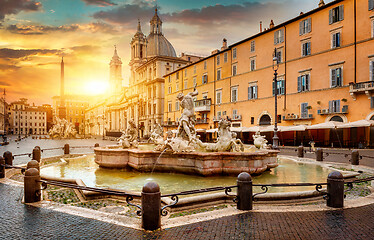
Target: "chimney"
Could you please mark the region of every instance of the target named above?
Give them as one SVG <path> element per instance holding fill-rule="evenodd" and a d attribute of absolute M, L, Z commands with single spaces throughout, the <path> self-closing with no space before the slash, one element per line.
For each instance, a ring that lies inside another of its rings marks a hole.
<path fill-rule="evenodd" d="M 269 30 L 270 29 L 274 27 L 274 23 L 272 19 L 269 26 Z"/>
<path fill-rule="evenodd" d="M 317 5 L 320 7 L 324 6 L 325 4 L 323 0 L 320 0 L 319 4 Z"/>
<path fill-rule="evenodd" d="M 262 31 L 262 21 L 260 21 L 260 34 Z"/>
<path fill-rule="evenodd" d="M 299 15 L 303 15 L 305 13 L 302 12 L 301 11 Z"/>
<path fill-rule="evenodd" d="M 222 45 L 221 50 L 222 51 L 226 49 L 227 49 L 227 39 L 225 38 L 224 37 Z"/>

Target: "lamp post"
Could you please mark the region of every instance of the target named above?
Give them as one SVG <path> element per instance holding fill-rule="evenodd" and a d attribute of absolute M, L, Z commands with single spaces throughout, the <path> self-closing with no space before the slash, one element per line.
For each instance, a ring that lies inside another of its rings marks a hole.
<path fill-rule="evenodd" d="M 277 125 L 278 116 L 277 113 L 277 97 L 278 93 L 277 78 L 278 73 L 277 72 L 279 67 L 279 63 L 278 61 L 276 48 L 275 47 L 274 52 L 273 59 L 272 68 L 274 72 L 274 89 L 275 105 L 275 109 L 274 128 L 273 145 L 273 149 L 278 149 L 279 143 L 279 139 L 277 135 L 278 130 Z"/>

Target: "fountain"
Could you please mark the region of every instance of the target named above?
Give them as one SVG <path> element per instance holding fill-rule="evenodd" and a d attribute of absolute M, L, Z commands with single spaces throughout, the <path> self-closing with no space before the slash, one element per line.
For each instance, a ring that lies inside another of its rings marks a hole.
<path fill-rule="evenodd" d="M 75 129 L 73 124 L 69 122 L 65 119 L 61 119 L 57 117 L 55 117 L 55 123 L 48 133 L 51 138 L 65 139 L 72 138 L 77 138 L 77 134 L 76 129 Z"/>
<path fill-rule="evenodd" d="M 175 137 L 168 137 L 164 140 L 162 126 L 156 125 L 153 130 L 150 139 L 155 145 L 154 150 L 145 150 L 136 141 L 138 132 L 135 125 L 134 121 L 129 120 L 129 127 L 126 132 L 119 138 L 117 146 L 99 147 L 95 148 L 95 161 L 100 167 L 121 169 L 129 167 L 138 171 L 145 172 L 149 172 L 154 170 L 160 172 L 173 172 L 202 175 L 202 176 L 219 175 L 236 175 L 244 171 L 253 174 L 259 174 L 271 168 L 278 166 L 276 157 L 279 151 L 269 149 L 264 142 L 257 148 L 253 147 L 248 151 L 244 151 L 244 146 L 240 139 L 236 139 L 236 134 L 230 131 L 231 121 L 227 119 L 220 119 L 218 126 L 218 137 L 216 143 L 204 143 L 199 138 L 194 127 L 195 123 L 194 104 L 193 99 L 198 93 L 195 86 L 194 91 L 187 94 L 179 93 L 177 97 L 183 110 L 178 122 L 177 133 Z"/>

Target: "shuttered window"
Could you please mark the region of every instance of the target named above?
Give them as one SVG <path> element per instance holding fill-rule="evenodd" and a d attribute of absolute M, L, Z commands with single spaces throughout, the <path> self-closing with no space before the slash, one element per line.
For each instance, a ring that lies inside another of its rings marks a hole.
<path fill-rule="evenodd" d="M 333 101 L 329 101 L 329 113 L 340 113 L 340 100 L 331 100 Z"/>
<path fill-rule="evenodd" d="M 302 43 L 302 56 L 307 56 L 311 54 L 311 42 L 306 42 Z"/>
<path fill-rule="evenodd" d="M 300 21 L 299 26 L 299 35 L 303 35 L 307 33 L 311 32 L 311 18 L 308 18 L 302 21 Z"/>
<path fill-rule="evenodd" d="M 300 92 L 309 91 L 310 89 L 310 74 L 304 74 L 298 77 L 298 92 Z"/>
<path fill-rule="evenodd" d="M 332 9 L 330 9 L 329 14 L 329 24 L 334 24 L 332 23 L 338 22 L 344 20 L 344 5 L 341 5 Z"/>
<path fill-rule="evenodd" d="M 331 69 L 331 87 L 333 87 L 342 86 L 343 80 L 343 70 L 340 66 L 339 68 Z"/>
<path fill-rule="evenodd" d="M 281 79 L 279 80 L 277 80 L 277 95 L 284 95 L 285 93 L 285 80 Z M 273 84 L 271 85 L 273 85 L 272 90 L 273 88 L 273 97 L 275 94 L 275 83 L 273 80 Z"/>
<path fill-rule="evenodd" d="M 281 29 L 279 30 L 274 32 L 274 43 L 275 45 L 281 43 L 285 42 L 284 41 L 284 33 L 283 29 Z"/>
<path fill-rule="evenodd" d="M 374 0 L 368 0 L 368 9 L 369 11 L 374 9 Z"/>
<path fill-rule="evenodd" d="M 332 48 L 336 48 L 341 46 L 341 33 L 339 32 L 334 33 L 332 35 L 332 39 L 331 39 L 332 41 L 331 46 Z"/>
<path fill-rule="evenodd" d="M 374 81 L 374 60 L 372 61 L 370 61 L 370 80 L 373 81 Z"/>
<path fill-rule="evenodd" d="M 258 92 L 257 87 L 257 85 L 252 85 L 254 86 L 249 86 L 248 89 L 248 97 L 249 101 L 251 99 L 255 99 L 259 98 L 257 96 L 257 90 Z"/>
<path fill-rule="evenodd" d="M 307 118 L 308 116 L 308 110 L 307 106 L 308 108 L 308 103 L 301 103 L 301 118 Z"/>

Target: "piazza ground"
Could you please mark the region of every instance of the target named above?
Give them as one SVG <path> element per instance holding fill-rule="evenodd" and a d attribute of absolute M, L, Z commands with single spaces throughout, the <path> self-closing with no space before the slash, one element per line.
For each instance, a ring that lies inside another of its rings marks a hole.
<path fill-rule="evenodd" d="M 321 211 L 288 212 L 244 212 L 238 215 L 228 216 L 212 220 L 148 232 L 121 226 L 105 222 L 54 211 L 49 209 L 30 206 L 21 203 L 23 195 L 23 188 L 15 185 L 0 183 L 0 239 L 318 239 L 374 239 L 373 228 L 374 230 L 374 204 L 356 208 Z M 5 148 L 14 149 L 13 153 L 24 153 L 26 149 L 34 147 L 36 142 L 43 147 L 42 142 L 28 139 L 18 144 L 19 148 L 13 142 Z M 361 154 L 367 156 L 362 159 L 360 164 L 373 167 L 374 163 L 374 150 L 362 150 Z M 342 155 L 330 154 L 325 160 L 331 162 L 337 162 L 348 163 L 349 158 Z M 82 141 L 86 146 L 98 142 L 103 145 L 111 142 L 95 139 Z M 293 149 L 287 149 L 280 152 L 289 155 L 297 155 Z M 349 150 L 328 149 L 330 151 L 349 152 Z M 16 159 L 15 165 L 24 162 Z M 46 141 L 44 145 L 48 145 L 52 142 Z M 4 151 L 5 147 L 1 147 L 0 151 Z"/>

